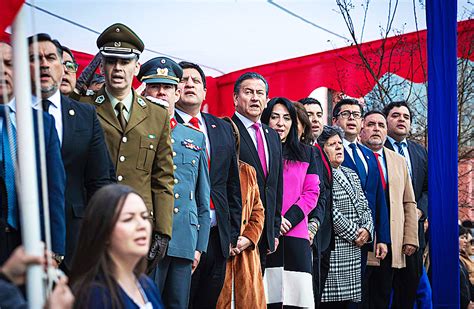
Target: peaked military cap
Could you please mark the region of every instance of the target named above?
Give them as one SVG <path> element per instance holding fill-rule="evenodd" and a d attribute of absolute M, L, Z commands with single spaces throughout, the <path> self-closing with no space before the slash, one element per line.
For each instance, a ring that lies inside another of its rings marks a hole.
<path fill-rule="evenodd" d="M 183 70 L 176 62 L 169 58 L 165 57 L 157 57 L 149 60 L 141 66 L 140 71 L 137 77 L 141 81 L 147 83 L 153 83 L 170 84 L 177 85 L 181 79 L 183 74 Z"/>
<path fill-rule="evenodd" d="M 140 55 L 144 49 L 144 44 L 140 38 L 129 28 L 125 24 L 117 23 L 110 26 L 101 33 L 97 40 L 97 46 L 104 57 L 126 58 L 127 59 Z"/>

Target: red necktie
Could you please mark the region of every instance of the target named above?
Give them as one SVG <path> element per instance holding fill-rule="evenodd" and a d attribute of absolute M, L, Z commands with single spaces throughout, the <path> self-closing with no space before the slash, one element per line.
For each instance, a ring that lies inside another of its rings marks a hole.
<path fill-rule="evenodd" d="M 374 154 L 376 158 L 377 163 L 380 175 L 382 183 L 383 189 L 386 190 L 386 183 L 384 175 L 383 170 L 379 161 L 379 153 L 374 153 Z"/>
<path fill-rule="evenodd" d="M 191 125 L 200 130 L 199 119 L 196 117 L 192 117 L 189 122 Z M 207 154 L 208 162 L 208 167 L 210 171 L 210 159 L 207 148 L 206 147 L 206 152 L 208 155 Z M 210 209 L 214 210 L 215 208 L 212 199 L 210 199 Z"/>

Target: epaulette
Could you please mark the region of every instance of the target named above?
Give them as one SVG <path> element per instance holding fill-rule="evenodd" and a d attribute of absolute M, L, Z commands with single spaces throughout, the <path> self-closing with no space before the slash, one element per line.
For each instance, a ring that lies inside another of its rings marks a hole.
<path fill-rule="evenodd" d="M 151 96 L 146 96 L 145 99 L 156 105 L 160 106 L 166 109 L 169 107 L 169 103 L 161 99 L 156 98 Z"/>

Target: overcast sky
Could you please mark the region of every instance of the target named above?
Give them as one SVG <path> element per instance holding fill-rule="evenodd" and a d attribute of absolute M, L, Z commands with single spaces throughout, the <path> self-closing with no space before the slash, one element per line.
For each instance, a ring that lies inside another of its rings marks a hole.
<path fill-rule="evenodd" d="M 249 67 L 347 46 L 350 42 L 350 35 L 337 6 L 335 0 L 289 1 L 265 1 L 261 0 L 245 1 L 165 1 L 149 0 L 129 1 L 109 0 L 103 1 L 75 0 L 35 1 L 27 0 L 27 2 L 47 11 L 52 14 L 25 5 L 28 14 L 29 26 L 29 34 L 47 32 L 63 44 L 73 49 L 93 54 L 97 52 L 96 40 L 99 35 L 82 27 L 100 32 L 113 23 L 120 22 L 129 26 L 141 37 L 149 51 L 145 51 L 141 58 L 141 62 L 163 54 L 171 56 L 177 60 L 185 59 L 205 66 L 206 75 L 216 76 Z M 396 31 L 405 33 L 416 31 L 415 16 L 416 11 L 419 29 L 426 29 L 425 12 L 420 0 L 399 0 L 392 28 Z M 379 40 L 381 27 L 385 29 L 389 8 L 389 0 L 370 1 L 363 37 L 363 41 Z M 351 12 L 358 38 L 361 36 L 364 13 L 363 1 L 353 0 L 354 8 Z M 458 0 L 458 20 L 468 18 L 463 12 L 467 9 L 473 11 L 473 5 L 466 0 Z M 80 25 L 75 25 L 51 15 L 55 14 Z M 396 2 L 392 1 L 392 13 Z"/>

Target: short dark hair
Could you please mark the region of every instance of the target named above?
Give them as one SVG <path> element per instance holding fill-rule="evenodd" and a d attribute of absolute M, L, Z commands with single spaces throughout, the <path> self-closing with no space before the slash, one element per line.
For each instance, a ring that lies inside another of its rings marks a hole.
<path fill-rule="evenodd" d="M 336 126 L 331 126 L 325 125 L 323 128 L 321 135 L 318 137 L 317 141 L 321 148 L 323 148 L 328 139 L 334 136 L 338 135 L 343 141 L 344 137 L 344 132 L 340 127 Z"/>
<path fill-rule="evenodd" d="M 234 94 L 238 94 L 238 93 L 240 90 L 241 85 L 243 81 L 250 79 L 256 79 L 260 80 L 265 84 L 266 94 L 268 97 L 269 90 L 269 86 L 265 78 L 261 75 L 255 72 L 246 72 L 239 77 L 234 84 Z"/>
<path fill-rule="evenodd" d="M 186 69 L 193 69 L 197 70 L 200 75 L 202 79 L 204 89 L 208 89 L 206 87 L 206 77 L 203 70 L 202 69 L 199 65 L 194 63 L 185 61 L 181 61 L 179 64 L 183 70 Z"/>
<path fill-rule="evenodd" d="M 410 116 L 410 122 L 412 121 L 413 115 L 411 110 L 409 107 L 407 102 L 405 101 L 395 101 L 397 102 L 392 102 L 386 105 L 383 109 L 383 111 L 382 111 L 386 118 L 387 118 L 391 110 L 396 107 L 405 107 L 408 109 Z"/>
<path fill-rule="evenodd" d="M 469 233 L 470 233 L 469 229 L 468 229 L 465 227 L 461 225 L 458 225 L 459 236 L 465 235 Z"/>
<path fill-rule="evenodd" d="M 382 111 L 378 110 L 374 110 L 376 109 L 372 110 L 371 110 L 365 113 L 363 117 L 363 118 L 367 118 L 366 117 L 374 114 L 378 114 L 385 118 L 386 118 L 386 117 Z"/>
<path fill-rule="evenodd" d="M 75 57 L 74 56 L 71 50 L 67 47 L 63 45 L 61 47 L 63 51 L 64 52 L 65 52 L 71 56 L 73 62 L 76 63 Z"/>
<path fill-rule="evenodd" d="M 333 109 L 333 118 L 337 118 L 342 106 L 345 105 L 357 105 L 360 109 L 361 115 L 363 112 L 363 108 L 361 104 L 361 103 L 354 99 L 343 99 L 336 103 L 336 104 Z"/>
<path fill-rule="evenodd" d="M 39 33 L 28 37 L 28 46 L 32 45 L 35 41 L 35 36 L 36 38 L 36 42 L 51 42 L 56 47 L 59 58 L 62 59 L 62 54 L 63 50 L 62 46 L 58 40 L 54 39 L 52 39 L 50 35 L 45 33 Z"/>
<path fill-rule="evenodd" d="M 297 101 L 304 105 L 308 105 L 313 104 L 319 105 L 319 106 L 323 111 L 322 105 L 317 99 L 309 97 L 304 98 L 300 99 Z"/>
<path fill-rule="evenodd" d="M 297 115 L 298 120 L 300 121 L 303 127 L 303 134 L 300 141 L 305 144 L 309 145 L 313 145 L 314 141 L 314 139 L 311 128 L 311 122 L 308 116 L 303 104 L 299 102 L 292 102 L 296 109 Z"/>

